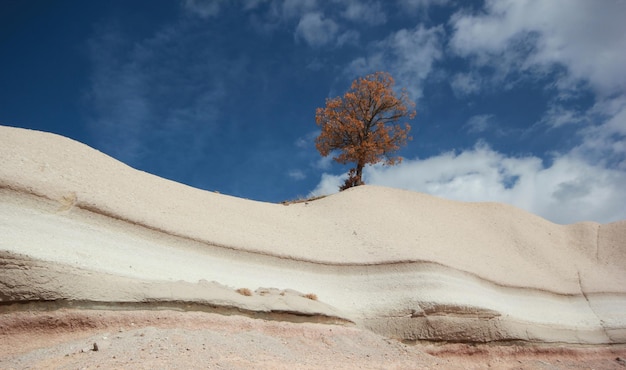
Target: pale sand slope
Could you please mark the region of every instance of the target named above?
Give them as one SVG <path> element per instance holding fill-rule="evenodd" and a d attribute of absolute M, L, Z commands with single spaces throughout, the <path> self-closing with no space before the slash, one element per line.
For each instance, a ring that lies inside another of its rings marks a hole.
<path fill-rule="evenodd" d="M 0 297 L 4 303 L 23 300 L 55 300 L 94 302 L 190 302 L 239 308 L 249 311 L 301 313 L 316 318 L 327 317 L 345 319 L 393 338 L 478 341 L 518 339 L 534 341 L 582 343 L 626 343 L 626 221 L 603 225 L 588 223 L 560 226 L 505 204 L 455 202 L 417 193 L 364 185 L 323 199 L 286 206 L 251 201 L 199 190 L 138 171 L 82 144 L 57 135 L 0 126 L 0 267 Z M 234 288 L 271 287 L 248 298 L 234 292 Z M 319 301 L 303 298 L 296 292 L 317 294 Z"/>

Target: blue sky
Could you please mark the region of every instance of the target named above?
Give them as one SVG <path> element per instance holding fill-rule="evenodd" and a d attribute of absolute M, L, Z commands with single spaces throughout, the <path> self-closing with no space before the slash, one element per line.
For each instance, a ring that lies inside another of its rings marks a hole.
<path fill-rule="evenodd" d="M 248 1 L 152 0 L 69 1 L 3 0 L 0 7 L 0 124 L 53 132 L 78 140 L 138 169 L 199 188 L 250 199 L 273 202 L 335 192 L 349 169 L 319 155 L 312 142 L 320 131 L 315 124 L 315 109 L 324 105 L 325 99 L 343 94 L 354 78 L 378 71 L 391 72 L 399 88 L 406 88 L 417 105 L 417 117 L 411 121 L 413 140 L 399 152 L 405 159 L 400 166 L 369 166 L 364 173 L 366 183 L 413 190 L 457 200 L 507 202 L 561 224 L 586 220 L 609 222 L 626 218 L 626 2 L 618 0 L 510 0 L 488 1 L 421 0 L 252 0 Z"/>

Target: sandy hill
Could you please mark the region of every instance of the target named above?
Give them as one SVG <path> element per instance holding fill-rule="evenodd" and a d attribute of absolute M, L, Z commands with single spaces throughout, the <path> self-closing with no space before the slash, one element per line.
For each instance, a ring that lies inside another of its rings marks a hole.
<path fill-rule="evenodd" d="M 54 303 L 54 307 L 151 307 L 224 311 L 290 320 L 352 323 L 389 337 L 407 340 L 435 340 L 482 342 L 504 340 L 580 343 L 626 343 L 626 221 L 603 225 L 589 222 L 561 226 L 508 205 L 492 203 L 463 203 L 407 191 L 371 186 L 361 186 L 318 200 L 287 205 L 257 202 L 195 189 L 136 170 L 84 145 L 58 135 L 0 126 L 0 287 L 0 308 L 32 307 Z"/>

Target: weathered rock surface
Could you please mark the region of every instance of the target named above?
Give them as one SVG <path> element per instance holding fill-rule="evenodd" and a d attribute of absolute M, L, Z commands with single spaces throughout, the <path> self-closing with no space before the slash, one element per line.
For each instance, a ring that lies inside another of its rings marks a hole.
<path fill-rule="evenodd" d="M 504 340 L 580 343 L 626 343 L 626 221 L 603 225 L 589 222 L 572 225 L 557 225 L 513 207 L 494 203 L 460 203 L 412 192 L 369 186 L 359 187 L 315 201 L 284 206 L 246 200 L 195 189 L 133 169 L 89 147 L 57 135 L 0 126 L 0 310 L 15 310 L 39 303 L 98 307 L 136 304 L 183 309 L 228 309 L 254 316 L 254 312 L 322 321 L 349 322 L 397 339 L 481 342 Z M 237 293 L 236 288 L 247 288 L 254 292 L 250 297 Z M 318 301 L 303 297 L 307 293 L 316 294 Z"/>

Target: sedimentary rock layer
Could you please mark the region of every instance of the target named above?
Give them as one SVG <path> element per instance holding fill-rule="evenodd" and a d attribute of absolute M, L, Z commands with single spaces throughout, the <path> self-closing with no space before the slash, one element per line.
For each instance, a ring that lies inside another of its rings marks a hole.
<path fill-rule="evenodd" d="M 626 223 L 558 225 L 513 207 L 494 203 L 461 203 L 407 191 L 363 185 L 319 200 L 286 205 L 257 202 L 195 189 L 133 169 L 89 147 L 57 135 L 0 126 L 0 298 L 6 311 L 15 302 L 49 301 L 107 303 L 195 303 L 209 307 L 231 307 L 246 312 L 274 312 L 351 322 L 394 338 L 465 341 L 519 340 L 582 343 L 624 343 L 626 336 Z M 249 289 L 252 296 L 235 292 L 239 288 Z"/>

